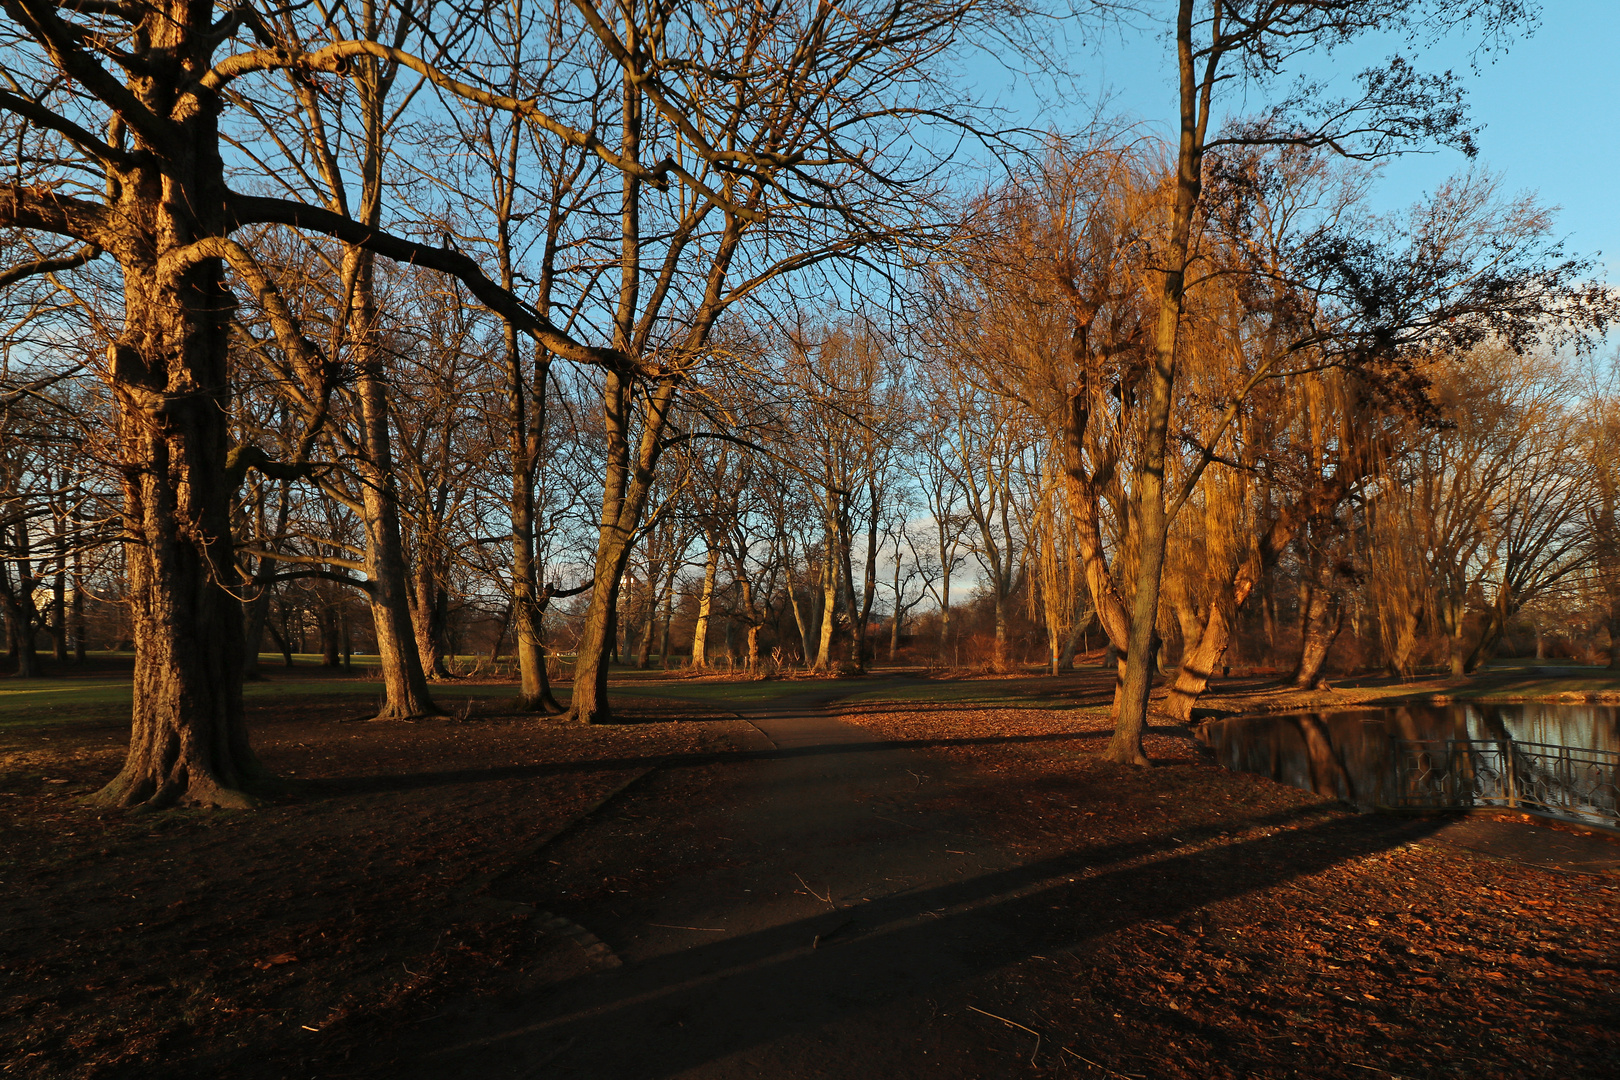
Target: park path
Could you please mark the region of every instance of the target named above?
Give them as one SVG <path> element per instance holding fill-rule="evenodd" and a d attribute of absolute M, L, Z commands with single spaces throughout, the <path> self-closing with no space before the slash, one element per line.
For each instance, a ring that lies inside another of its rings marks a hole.
<path fill-rule="evenodd" d="M 954 783 L 941 759 L 883 743 L 870 732 L 829 715 L 825 707 L 839 697 L 883 689 L 882 681 L 822 687 L 745 713 L 758 732 L 755 753 L 727 767 L 731 793 L 713 819 L 737 857 L 726 865 L 669 882 L 652 901 L 582 921 L 616 952 L 623 966 L 580 980 L 485 1025 L 487 1030 L 445 1044 L 433 1075 L 571 1077 L 617 1080 L 835 1077 L 979 1076 L 983 1040 L 949 1018 L 964 983 L 1029 954 L 1022 913 L 1007 910 L 1010 901 L 1045 888 L 1048 868 L 1022 867 L 1018 857 L 974 831 L 972 820 L 917 809 L 918 797 L 938 795 Z M 611 828 L 612 811 L 569 841 L 589 846 L 593 828 Z"/>
<path fill-rule="evenodd" d="M 826 684 L 744 713 L 758 734 L 747 751 L 723 756 L 720 802 L 687 810 L 656 791 L 609 808 L 543 855 L 574 866 L 680 868 L 655 889 L 578 911 L 557 905 L 601 938 L 620 963 L 511 1003 L 444 1023 L 422 1061 L 421 1075 L 472 1080 L 716 1080 L 828 1078 L 835 1080 L 962 1080 L 1019 1075 L 1040 1044 L 994 1018 L 1025 1015 L 1038 1001 L 1020 1005 L 1017 968 L 1032 958 L 1054 962 L 1095 935 L 1144 917 L 1169 919 L 1221 893 L 1161 889 L 1167 863 L 1134 863 L 1163 837 L 1129 850 L 1091 849 L 1049 858 L 1026 856 L 993 839 L 969 809 L 977 780 L 939 756 L 887 742 L 828 713 L 837 699 L 904 684 L 887 679 Z M 1373 815 L 1312 865 L 1272 864 L 1243 889 L 1406 843 L 1449 842 L 1488 854 L 1576 870 L 1546 831 L 1504 822 L 1450 823 Z M 676 824 L 691 828 L 723 840 L 724 858 L 692 864 L 677 852 Z M 1231 855 L 1221 851 L 1178 859 L 1168 847 L 1165 854 L 1194 882 Z M 1576 846 L 1598 860 L 1613 850 L 1588 840 Z M 527 900 L 549 902 L 542 886 Z"/>

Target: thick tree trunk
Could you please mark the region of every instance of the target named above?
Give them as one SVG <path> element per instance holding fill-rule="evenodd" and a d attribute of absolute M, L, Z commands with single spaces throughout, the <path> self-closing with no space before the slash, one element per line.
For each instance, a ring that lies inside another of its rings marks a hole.
<path fill-rule="evenodd" d="M 1332 587 L 1331 568 L 1326 568 L 1309 590 L 1302 615 L 1301 638 L 1301 653 L 1292 675 L 1292 685 L 1297 689 L 1310 689 L 1319 686 L 1327 657 L 1343 626 L 1345 613 L 1338 591 Z"/>
<path fill-rule="evenodd" d="M 131 155 L 108 182 L 112 218 L 118 221 L 125 305 L 122 332 L 109 348 L 124 499 L 123 523 L 135 657 L 132 724 L 129 751 L 121 772 L 89 800 L 101 806 L 246 806 L 276 786 L 250 749 L 242 708 L 242 611 L 231 589 L 238 583 L 230 521 L 231 480 L 227 472 L 229 402 L 229 322 L 236 305 L 224 284 L 220 259 L 193 257 L 192 243 L 227 235 L 226 202 L 216 114 L 205 95 L 199 109 L 186 80 L 141 76 L 131 79 L 131 92 L 167 121 L 164 146 L 147 146 L 134 128 Z M 155 56 L 172 57 L 176 69 L 207 70 L 213 37 L 211 6 L 162 0 L 151 7 L 139 30 Z"/>
<path fill-rule="evenodd" d="M 1069 671 L 1073 669 L 1074 659 L 1086 633 L 1096 620 L 1095 609 L 1088 607 L 1074 623 L 1059 655 L 1057 665 L 1057 672 Z"/>
<path fill-rule="evenodd" d="M 1460 627 L 1448 636 L 1448 670 L 1450 675 L 1454 677 L 1461 677 L 1467 674 L 1466 664 L 1467 652 L 1464 641 L 1462 629 Z"/>
<path fill-rule="evenodd" d="M 593 596 L 579 640 L 569 716 L 583 723 L 607 723 L 612 719 L 607 693 L 608 676 L 610 671 L 609 654 L 617 634 L 615 614 L 617 607 L 620 576 L 629 554 L 629 545 L 601 544 L 597 550 L 598 568 L 593 580 Z"/>
<path fill-rule="evenodd" d="M 1210 608 L 1206 623 L 1195 645 L 1184 650 L 1179 668 L 1167 694 L 1163 709 L 1166 715 L 1184 723 L 1190 719 L 1195 702 L 1207 687 L 1209 678 L 1225 652 L 1230 639 L 1230 625 L 1221 604 L 1213 603 Z"/>
<path fill-rule="evenodd" d="M 445 680 L 453 677 L 447 665 L 447 656 L 454 658 L 447 639 L 448 625 L 448 594 L 428 552 L 420 552 L 414 570 L 413 597 L 410 608 L 419 661 L 425 675 L 433 680 Z"/>

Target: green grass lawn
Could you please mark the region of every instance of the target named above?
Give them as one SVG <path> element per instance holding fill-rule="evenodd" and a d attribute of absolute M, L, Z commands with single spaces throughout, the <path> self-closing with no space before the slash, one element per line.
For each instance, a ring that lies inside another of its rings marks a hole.
<path fill-rule="evenodd" d="M 0 730 L 50 725 L 115 725 L 128 722 L 132 707 L 132 688 L 130 678 L 79 677 L 20 680 L 0 679 Z M 244 684 L 244 699 L 251 705 L 281 697 L 306 699 L 315 697 L 380 698 L 384 689 L 378 678 L 329 676 L 316 678 L 289 677 L 287 668 L 267 668 L 265 679 Z M 448 683 L 435 684 L 431 689 L 436 699 L 448 706 L 472 699 L 490 699 L 512 695 L 513 689 L 503 685 Z"/>
<path fill-rule="evenodd" d="M 128 719 L 131 709 L 131 684 L 128 678 L 82 678 L 74 679 L 0 680 L 0 729 L 62 724 L 114 724 Z"/>

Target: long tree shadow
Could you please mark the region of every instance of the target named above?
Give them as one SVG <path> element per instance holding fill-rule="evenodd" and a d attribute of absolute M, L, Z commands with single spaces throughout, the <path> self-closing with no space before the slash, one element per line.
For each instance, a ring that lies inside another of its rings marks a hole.
<path fill-rule="evenodd" d="M 1278 834 L 1122 866 L 1153 851 L 1150 841 L 1083 850 L 945 885 L 870 900 L 777 927 L 671 953 L 614 974 L 581 980 L 517 1011 L 471 1018 L 427 1057 L 434 1075 L 487 1075 L 545 1060 L 561 1075 L 609 1080 L 654 1080 L 886 1004 L 946 991 L 1037 953 L 1050 954 L 1142 921 L 1171 921 L 1203 905 L 1262 889 L 1420 839 L 1439 827 L 1431 820 L 1337 817 Z"/>
<path fill-rule="evenodd" d="M 372 794 L 583 773 L 658 767 L 684 767 L 845 754 L 1072 741 L 1082 742 L 1107 738 L 1107 731 L 902 740 L 878 740 L 771 749 L 582 759 L 573 761 L 407 773 L 303 779 L 293 786 L 306 800 L 323 800 L 362 794 Z"/>

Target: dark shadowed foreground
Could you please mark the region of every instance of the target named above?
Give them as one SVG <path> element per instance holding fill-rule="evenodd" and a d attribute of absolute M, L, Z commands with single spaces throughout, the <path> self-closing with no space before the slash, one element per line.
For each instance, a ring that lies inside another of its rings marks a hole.
<path fill-rule="evenodd" d="M 1356 815 L 1312 795 L 1207 765 L 1178 728 L 1149 735 L 1150 772 L 1098 762 L 1107 731 L 1088 685 L 1051 681 L 1004 684 L 1021 695 L 935 693 L 940 684 L 894 681 L 826 684 L 745 709 L 753 725 L 673 704 L 644 706 L 640 723 L 588 730 L 490 715 L 409 725 L 335 724 L 336 704 L 259 717 L 256 737 L 271 765 L 307 780 L 304 802 L 250 814 L 101 818 L 52 792 L 88 787 L 117 754 L 106 732 L 63 744 L 23 734 L 8 739 L 3 1060 L 12 1075 L 584 1077 L 994 1077 L 1029 1074 L 1178 1077 L 1609 1077 L 1620 1063 L 1615 986 L 1620 886 L 1602 841 L 1515 824 Z M 1531 866 L 1460 845 L 1585 867 Z"/>

